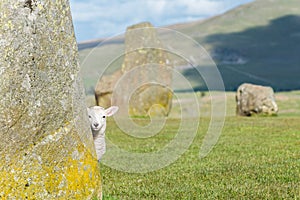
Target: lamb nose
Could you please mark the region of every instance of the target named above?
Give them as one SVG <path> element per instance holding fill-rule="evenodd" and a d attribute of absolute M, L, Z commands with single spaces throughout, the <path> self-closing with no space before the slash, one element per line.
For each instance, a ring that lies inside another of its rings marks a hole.
<path fill-rule="evenodd" d="M 94 123 L 94 126 L 97 127 L 100 125 L 98 123 Z"/>

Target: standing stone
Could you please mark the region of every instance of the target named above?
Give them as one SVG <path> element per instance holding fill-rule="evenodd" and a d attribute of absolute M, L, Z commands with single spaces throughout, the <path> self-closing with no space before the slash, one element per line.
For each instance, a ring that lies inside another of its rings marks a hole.
<path fill-rule="evenodd" d="M 154 116 L 166 116 L 169 114 L 171 107 L 173 92 L 170 90 L 172 81 L 172 67 L 166 51 L 164 51 L 162 43 L 158 37 L 156 31 L 150 23 L 146 22 L 128 27 L 125 38 L 125 55 L 124 62 L 122 66 L 122 72 L 127 76 L 128 84 L 123 84 L 124 90 L 123 95 L 130 95 L 129 108 L 129 114 L 135 116 L 145 116 L 149 115 Z M 156 82 L 160 84 L 152 84 Z"/>
<path fill-rule="evenodd" d="M 112 74 L 113 75 L 108 75 L 102 76 L 102 77 L 97 84 L 95 88 L 95 95 L 96 105 L 106 108 L 112 106 L 111 100 L 112 98 L 112 94 L 115 86 L 118 80 L 121 78 L 122 74 L 121 70 L 117 70 L 117 71 Z"/>
<path fill-rule="evenodd" d="M 163 45 L 159 38 L 155 28 L 149 22 L 145 22 L 128 27 L 125 36 L 125 52 L 124 61 L 121 69 L 111 76 L 106 76 L 102 77 L 97 85 L 95 93 L 98 105 L 105 106 L 109 106 L 114 95 L 113 103 L 122 107 L 129 104 L 128 109 L 129 115 L 134 116 L 167 116 L 171 109 L 173 93 L 171 89 L 172 79 L 172 63 L 170 62 L 168 53 L 163 49 Z"/>
<path fill-rule="evenodd" d="M 278 111 L 278 107 L 275 100 L 274 93 L 273 89 L 270 87 L 257 85 L 246 83 L 242 84 L 238 88 L 236 95 L 236 111 L 237 115 L 244 116 L 250 116 L 254 114 L 276 115 Z"/>
<path fill-rule="evenodd" d="M 70 11 L 69 2 L 62 0 L 1 0 L 0 5 L 0 134 L 0 199 L 90 199 L 96 196 L 101 196 L 101 188 L 99 168 L 96 158 L 91 132 L 89 128 L 81 82 L 78 77 L 79 71 L 77 49 Z"/>

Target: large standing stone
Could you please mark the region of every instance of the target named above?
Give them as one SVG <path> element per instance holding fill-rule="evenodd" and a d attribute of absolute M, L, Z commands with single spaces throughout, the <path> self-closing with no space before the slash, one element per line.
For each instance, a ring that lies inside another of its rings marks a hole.
<path fill-rule="evenodd" d="M 275 100 L 274 96 L 274 92 L 272 88 L 271 87 L 256 85 L 245 83 L 241 85 L 240 85 L 237 91 L 236 96 L 236 102 L 237 106 L 236 109 L 237 115 L 244 116 L 250 116 L 253 114 L 259 114 L 276 115 L 278 111 L 278 107 Z"/>
<path fill-rule="evenodd" d="M 99 106 L 106 108 L 112 106 L 112 102 L 111 104 L 112 98 L 112 94 L 115 86 L 118 80 L 121 78 L 122 74 L 121 70 L 117 70 L 116 72 L 111 75 L 106 75 L 102 77 L 101 78 L 98 82 L 95 88 L 95 96 L 96 104 Z"/>
<path fill-rule="evenodd" d="M 101 196 L 101 187 L 99 169 L 97 162 L 91 133 L 88 124 L 82 89 L 78 75 L 79 69 L 77 54 L 77 49 L 70 12 L 68 0 L 1 0 L 0 5 L 0 134 L 0 199 L 90 199 L 94 196 Z"/>
<path fill-rule="evenodd" d="M 146 22 L 128 27 L 125 36 L 125 52 L 124 61 L 122 65 L 121 71 L 117 71 L 113 76 L 104 76 L 97 85 L 95 93 L 98 105 L 105 106 L 109 106 L 111 101 L 112 93 L 113 89 L 116 94 L 113 95 L 115 98 L 113 103 L 121 106 L 129 104 L 128 109 L 129 115 L 134 116 L 145 116 L 149 115 L 156 116 L 167 116 L 170 112 L 173 94 L 171 89 L 172 77 L 172 63 L 169 58 L 168 54 L 163 48 L 163 44 L 159 39 L 155 28 L 150 23 Z M 122 82 L 118 80 L 122 78 Z M 119 85 L 115 84 L 119 81 Z M 104 103 L 103 101 L 108 102 L 110 103 Z M 111 84 L 105 84 L 109 82 Z"/>

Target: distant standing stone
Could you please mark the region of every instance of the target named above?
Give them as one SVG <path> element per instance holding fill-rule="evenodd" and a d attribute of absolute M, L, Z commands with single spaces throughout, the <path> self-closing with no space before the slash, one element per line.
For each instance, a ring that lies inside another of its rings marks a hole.
<path fill-rule="evenodd" d="M 145 22 L 128 27 L 125 36 L 125 54 L 124 61 L 120 70 L 116 71 L 112 76 L 105 76 L 97 83 L 95 94 L 98 105 L 106 107 L 111 105 L 112 96 L 114 96 L 114 100 L 113 104 L 118 105 L 123 109 L 124 105 L 128 106 L 128 113 L 132 116 L 167 116 L 171 110 L 173 93 L 171 88 L 172 80 L 172 72 L 173 64 L 170 60 L 168 53 L 163 49 L 163 45 L 158 36 L 155 28 L 149 23 L 149 22 Z M 119 85 L 115 84 L 119 81 Z"/>

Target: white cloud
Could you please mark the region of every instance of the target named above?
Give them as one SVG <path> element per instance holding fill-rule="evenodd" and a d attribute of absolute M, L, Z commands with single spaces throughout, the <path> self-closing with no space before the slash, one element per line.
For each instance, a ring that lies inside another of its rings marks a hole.
<path fill-rule="evenodd" d="M 168 5 L 168 2 L 165 0 L 159 0 L 153 1 L 154 0 L 150 1 L 147 1 L 146 3 L 146 7 L 152 12 L 150 13 L 156 16 L 161 16 L 165 10 Z"/>
<path fill-rule="evenodd" d="M 220 2 L 205 0 L 198 1 L 196 0 L 191 0 L 187 1 L 183 1 L 186 2 L 187 9 L 186 10 L 186 14 L 196 15 L 200 13 L 203 15 L 208 15 L 210 16 L 220 12 L 222 9 L 224 5 L 224 3 L 219 1 Z"/>
<path fill-rule="evenodd" d="M 230 0 L 70 0 L 73 19 L 75 27 L 75 32 L 79 41 L 103 37 L 112 36 L 121 32 L 124 32 L 127 26 L 143 21 L 149 21 L 156 26 L 162 26 L 174 23 L 178 23 L 209 17 L 223 12 L 239 4 L 251 1 L 252 0 L 242 0 L 238 1 Z"/>

